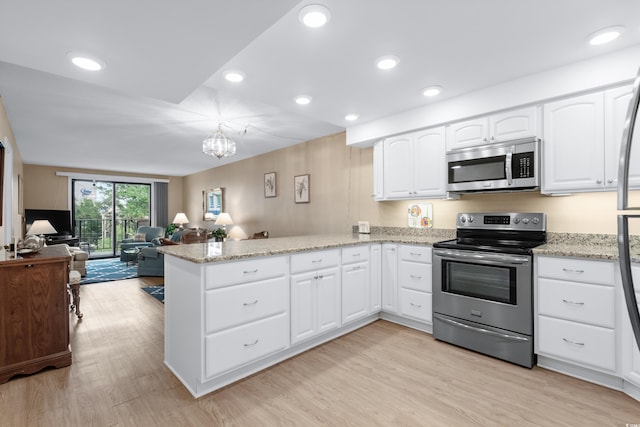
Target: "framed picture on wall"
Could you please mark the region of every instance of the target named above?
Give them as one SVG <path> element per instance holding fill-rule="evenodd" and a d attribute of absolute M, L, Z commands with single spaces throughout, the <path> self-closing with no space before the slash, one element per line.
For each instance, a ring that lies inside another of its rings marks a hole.
<path fill-rule="evenodd" d="M 308 174 L 303 175 L 295 176 L 294 181 L 295 203 L 310 203 L 310 175 Z"/>
<path fill-rule="evenodd" d="M 264 198 L 276 197 L 277 194 L 276 189 L 276 172 L 264 173 Z"/>

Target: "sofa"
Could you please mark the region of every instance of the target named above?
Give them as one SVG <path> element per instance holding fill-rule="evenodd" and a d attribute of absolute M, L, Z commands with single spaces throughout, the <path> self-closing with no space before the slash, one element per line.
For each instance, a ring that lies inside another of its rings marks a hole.
<path fill-rule="evenodd" d="M 138 254 L 136 253 L 126 253 L 125 251 L 129 249 L 137 248 L 141 249 L 145 247 L 149 247 L 160 244 L 159 239 L 163 238 L 166 230 L 162 227 L 142 226 L 137 229 L 134 237 L 123 239 L 120 243 L 120 261 L 125 262 L 134 261 Z"/>
<path fill-rule="evenodd" d="M 138 271 L 137 269 L 138 276 L 164 276 L 164 254 L 158 252 L 157 247 L 161 245 L 164 246 L 169 245 L 195 243 L 207 241 L 207 231 L 200 229 L 177 230 L 170 238 L 164 238 L 158 239 L 160 244 L 141 248 L 138 254 Z"/>

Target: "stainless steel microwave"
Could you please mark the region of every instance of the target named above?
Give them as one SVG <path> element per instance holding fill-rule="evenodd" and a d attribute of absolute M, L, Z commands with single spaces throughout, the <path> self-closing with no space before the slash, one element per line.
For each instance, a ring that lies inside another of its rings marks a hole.
<path fill-rule="evenodd" d="M 452 151 L 446 154 L 448 175 L 447 192 L 475 192 L 498 191 L 529 190 L 538 188 L 540 184 L 540 170 L 539 163 L 540 140 L 534 137 Z"/>

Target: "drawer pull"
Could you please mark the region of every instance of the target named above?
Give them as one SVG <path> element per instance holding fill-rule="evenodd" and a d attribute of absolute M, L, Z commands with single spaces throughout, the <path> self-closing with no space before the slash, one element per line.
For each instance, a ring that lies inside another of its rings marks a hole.
<path fill-rule="evenodd" d="M 358 267 L 354 267 L 350 270 L 352 271 L 356 271 L 360 270 L 364 268 L 364 266 L 356 266 Z"/>
<path fill-rule="evenodd" d="M 578 346 L 585 346 L 585 343 L 577 342 L 575 342 L 571 340 L 564 338 L 563 337 L 563 341 L 569 344 L 575 345 Z"/>
<path fill-rule="evenodd" d="M 360 253 L 356 253 L 351 255 L 354 257 L 358 257 L 362 255 Z"/>
<path fill-rule="evenodd" d="M 562 301 L 567 304 L 579 306 L 584 306 L 585 303 L 583 302 L 577 302 L 571 301 L 564 299 Z"/>
<path fill-rule="evenodd" d="M 410 302 L 410 305 L 417 308 L 421 308 L 422 306 L 423 305 L 412 303 L 414 302 Z"/>
<path fill-rule="evenodd" d="M 312 260 L 312 263 L 320 263 L 324 260 L 321 259 L 317 259 L 319 260 Z"/>
<path fill-rule="evenodd" d="M 247 271 L 243 271 L 244 274 L 252 274 L 257 273 L 258 269 L 254 269 L 256 270 Z"/>
<path fill-rule="evenodd" d="M 410 255 L 413 256 L 422 256 L 422 254 L 420 253 L 416 253 L 410 252 Z"/>
<path fill-rule="evenodd" d="M 422 276 L 417 276 L 412 274 L 411 276 L 410 274 L 410 278 L 420 280 L 418 279 L 422 279 Z"/>
<path fill-rule="evenodd" d="M 243 306 L 251 306 L 257 304 L 258 300 L 256 298 L 256 300 L 250 303 L 243 303 Z"/>
<path fill-rule="evenodd" d="M 569 273 L 577 273 L 579 274 L 584 273 L 584 270 L 579 270 L 563 268 L 562 270 Z"/>
<path fill-rule="evenodd" d="M 245 348 L 252 347 L 258 344 L 259 340 L 260 339 L 256 339 L 255 342 L 248 344 L 244 344 L 244 346 Z"/>

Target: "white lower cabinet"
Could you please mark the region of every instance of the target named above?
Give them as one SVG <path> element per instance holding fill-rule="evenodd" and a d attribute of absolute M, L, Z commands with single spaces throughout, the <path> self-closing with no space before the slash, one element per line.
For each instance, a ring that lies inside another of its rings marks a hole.
<path fill-rule="evenodd" d="M 431 263 L 432 253 L 432 247 L 407 245 L 400 245 L 399 250 L 398 273 L 399 297 L 399 313 L 404 316 L 415 318 L 422 321 L 432 323 L 432 267 Z"/>
<path fill-rule="evenodd" d="M 341 290 L 340 271 L 338 267 L 340 260 L 339 250 L 331 250 L 291 255 L 291 262 L 292 272 L 315 265 L 335 265 L 337 266 L 296 274 L 292 274 L 290 279 L 291 287 L 291 340 L 292 344 L 309 339 L 330 330 L 341 326 Z"/>
<path fill-rule="evenodd" d="M 398 309 L 398 260 L 397 245 L 395 244 L 384 243 L 382 246 L 382 264 L 381 268 L 382 282 L 382 310 L 391 313 L 397 313 Z"/>
<path fill-rule="evenodd" d="M 615 274 L 613 262 L 561 257 L 538 256 L 536 261 L 537 271 L 537 313 L 536 346 L 539 355 L 610 374 L 616 374 Z"/>
<path fill-rule="evenodd" d="M 369 313 L 378 313 L 382 308 L 382 244 L 372 244 L 370 247 L 370 268 L 371 276 Z"/>
<path fill-rule="evenodd" d="M 342 272 L 341 281 L 342 295 L 341 299 L 342 305 L 342 323 L 344 324 L 367 316 L 370 312 L 371 286 L 371 276 L 369 258 L 369 246 L 356 246 L 342 249 Z"/>

